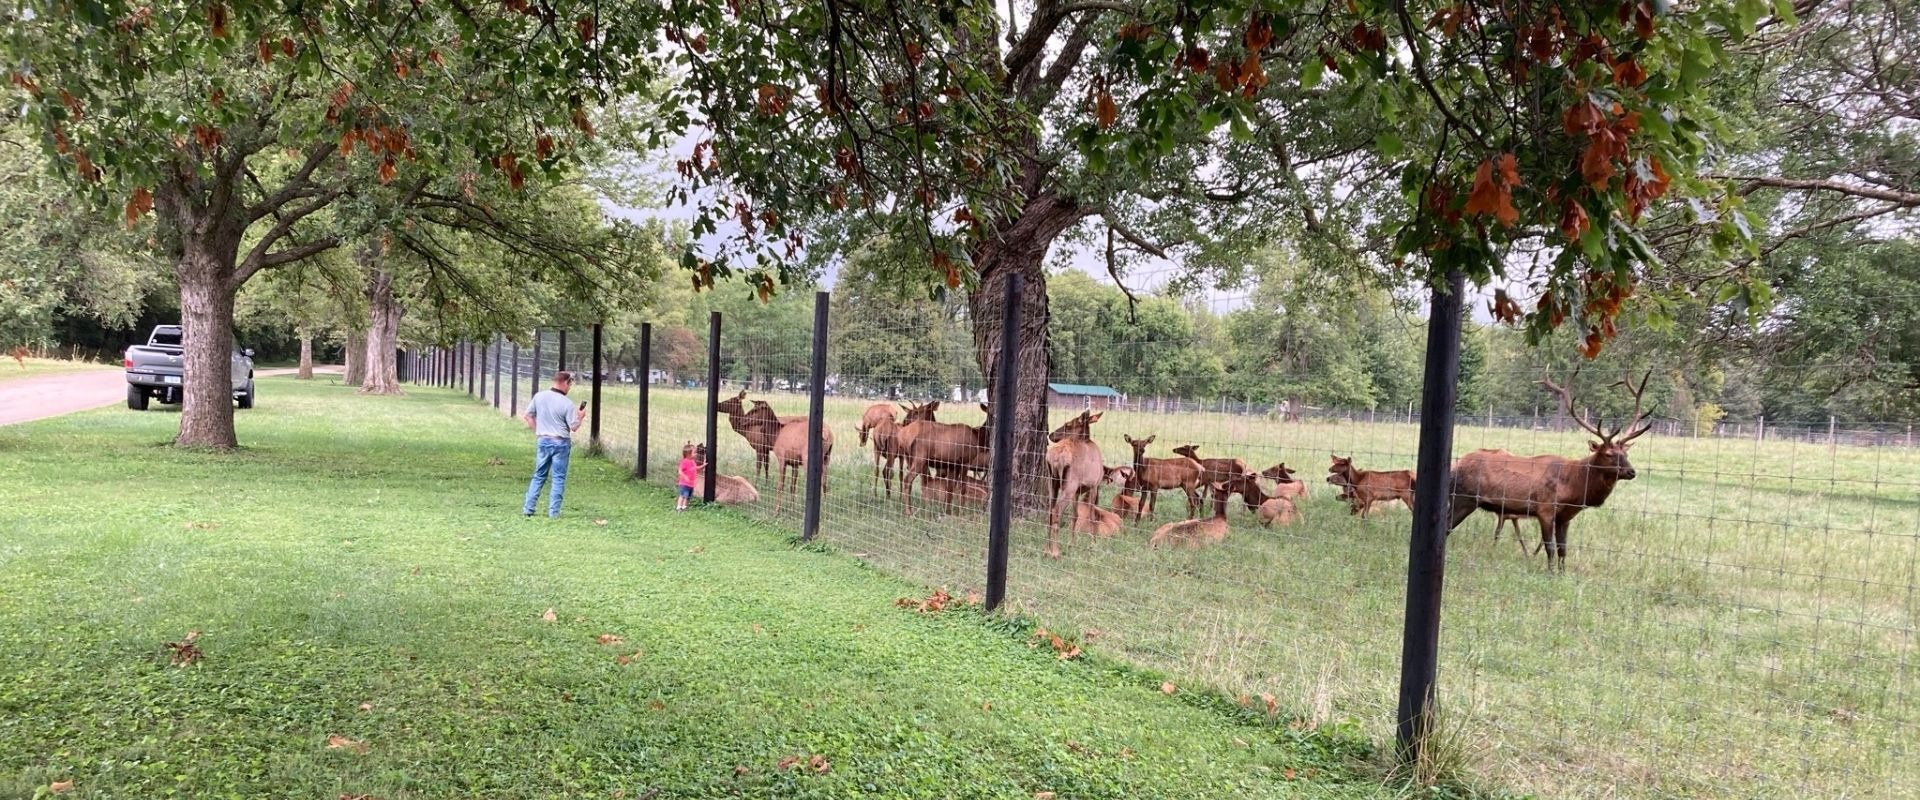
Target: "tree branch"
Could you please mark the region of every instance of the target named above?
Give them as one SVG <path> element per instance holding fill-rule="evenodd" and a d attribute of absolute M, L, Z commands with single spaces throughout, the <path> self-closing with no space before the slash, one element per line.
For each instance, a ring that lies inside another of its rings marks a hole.
<path fill-rule="evenodd" d="M 272 214 L 286 204 L 302 197 L 313 196 L 314 185 L 310 181 L 312 174 L 336 151 L 337 145 L 330 141 L 312 146 L 307 152 L 307 158 L 279 191 L 267 196 L 247 210 L 249 222 L 257 221 Z"/>
<path fill-rule="evenodd" d="M 312 254 L 337 246 L 339 239 L 337 235 L 325 237 L 317 241 L 324 242 L 331 240 L 331 244 L 307 252 L 314 242 L 275 253 L 269 253 L 269 249 L 291 233 L 295 225 L 302 219 L 322 209 L 344 194 L 344 190 L 336 188 L 325 192 L 285 214 L 276 217 L 276 223 L 252 248 L 236 268 L 233 285 L 237 288 L 261 269 L 298 260 Z M 284 256 L 289 253 L 302 253 L 290 258 Z"/>
<path fill-rule="evenodd" d="M 1765 176 L 1744 176 L 1708 175 L 1711 179 L 1732 181 L 1744 184 L 1737 193 L 1746 195 L 1761 188 L 1779 188 L 1793 191 L 1814 192 L 1827 192 L 1893 203 L 1905 207 L 1920 207 L 1920 192 L 1913 192 L 1847 183 L 1830 179 L 1805 179 Z"/>

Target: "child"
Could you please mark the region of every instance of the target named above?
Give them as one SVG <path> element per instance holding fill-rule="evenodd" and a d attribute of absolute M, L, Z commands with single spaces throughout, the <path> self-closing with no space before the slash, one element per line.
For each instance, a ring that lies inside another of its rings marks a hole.
<path fill-rule="evenodd" d="M 704 467 L 704 463 L 695 459 L 696 450 L 695 445 L 690 442 L 683 447 L 682 457 L 678 467 L 678 497 L 676 507 L 676 511 L 685 511 L 692 495 L 699 471 Z"/>

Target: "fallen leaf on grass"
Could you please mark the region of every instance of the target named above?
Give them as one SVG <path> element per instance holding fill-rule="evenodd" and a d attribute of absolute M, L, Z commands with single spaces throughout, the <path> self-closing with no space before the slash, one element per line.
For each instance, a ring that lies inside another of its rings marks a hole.
<path fill-rule="evenodd" d="M 735 766 L 734 773 L 737 776 L 744 776 L 750 772 L 750 768 L 743 764 Z"/>
<path fill-rule="evenodd" d="M 186 524 L 185 527 L 192 530 L 212 530 L 219 527 L 218 522 L 210 522 L 194 521 Z"/>
<path fill-rule="evenodd" d="M 660 700 L 656 699 L 649 702 L 648 707 L 650 710 L 659 711 L 665 710 L 666 704 Z"/>
<path fill-rule="evenodd" d="M 1277 713 L 1277 700 L 1271 693 L 1262 693 L 1258 696 L 1263 701 L 1270 716 Z"/>
<path fill-rule="evenodd" d="M 1287 780 L 1294 780 L 1296 776 L 1296 771 L 1292 768 L 1287 768 L 1283 770 L 1283 777 Z"/>
<path fill-rule="evenodd" d="M 831 769 L 831 764 L 825 757 L 818 755 L 813 755 L 809 760 L 809 767 L 817 774 L 827 774 Z"/>
<path fill-rule="evenodd" d="M 339 735 L 329 735 L 326 746 L 327 749 L 346 749 L 361 755 L 369 752 L 370 746 L 363 742 L 352 740 Z"/>
<path fill-rule="evenodd" d="M 1042 791 L 1034 793 L 1034 800 L 1053 800 L 1055 793 L 1051 791 Z"/>
<path fill-rule="evenodd" d="M 370 702 L 363 702 L 357 707 L 361 711 L 371 711 L 375 706 Z"/>
<path fill-rule="evenodd" d="M 604 519 L 597 519 L 593 521 L 596 526 L 604 526 L 608 524 L 608 520 Z"/>
<path fill-rule="evenodd" d="M 704 546 L 695 545 L 697 546 L 690 548 L 687 552 L 690 554 L 700 554 L 705 552 Z"/>
<path fill-rule="evenodd" d="M 629 655 L 622 655 L 616 658 L 616 662 L 623 666 L 641 658 L 644 651 L 637 651 Z"/>
<path fill-rule="evenodd" d="M 1070 660 L 1078 657 L 1083 653 L 1077 644 L 1056 634 L 1051 633 L 1044 629 L 1037 629 L 1032 638 L 1048 643 L 1055 650 L 1060 660 Z"/>
<path fill-rule="evenodd" d="M 1169 695 L 1176 694 L 1177 688 L 1172 682 L 1163 682 L 1160 687 L 1160 691 L 1164 694 Z"/>
<path fill-rule="evenodd" d="M 178 667 L 183 667 L 198 662 L 204 658 L 204 653 L 193 643 L 200 635 L 200 631 L 194 630 L 187 633 L 181 641 L 168 643 L 167 647 L 170 652 L 169 660 L 171 665 Z"/>
<path fill-rule="evenodd" d="M 992 712 L 992 705 L 990 701 L 988 702 L 983 702 L 980 709 L 984 712 Z"/>
<path fill-rule="evenodd" d="M 1084 632 L 1082 637 L 1084 641 L 1090 643 L 1106 634 L 1102 629 L 1089 629 Z"/>
<path fill-rule="evenodd" d="M 557 621 L 557 615 L 555 609 L 549 607 L 541 616 L 542 621 L 551 623 Z"/>
<path fill-rule="evenodd" d="M 595 638 L 598 644 L 605 645 L 619 643 L 623 642 L 623 638 L 617 635 L 609 633 L 604 633 Z"/>
<path fill-rule="evenodd" d="M 52 794 L 61 794 L 71 790 L 75 784 L 72 780 L 66 781 L 56 781 L 49 784 L 48 788 L 48 792 Z"/>
<path fill-rule="evenodd" d="M 490 457 L 486 463 L 489 466 L 501 466 L 505 463 L 500 457 L 494 456 L 496 457 Z"/>
<path fill-rule="evenodd" d="M 896 607 L 909 608 L 915 608 L 921 613 L 936 613 L 944 610 L 953 603 L 953 597 L 946 589 L 942 588 L 935 591 L 925 599 L 918 600 L 908 597 L 899 598 L 896 602 Z"/>
<path fill-rule="evenodd" d="M 367 794 L 354 795 L 344 794 L 338 795 L 338 800 L 379 800 L 375 796 Z"/>
<path fill-rule="evenodd" d="M 969 605 L 980 605 L 984 603 L 984 598 L 978 591 L 969 591 L 966 596 L 966 603 Z"/>
<path fill-rule="evenodd" d="M 779 771 L 787 771 L 800 761 L 800 758 L 796 756 L 787 756 L 782 758 L 777 762 L 776 767 Z"/>
<path fill-rule="evenodd" d="M 1248 748 L 1249 744 L 1244 740 L 1234 736 L 1232 740 L 1236 745 L 1242 748 Z"/>

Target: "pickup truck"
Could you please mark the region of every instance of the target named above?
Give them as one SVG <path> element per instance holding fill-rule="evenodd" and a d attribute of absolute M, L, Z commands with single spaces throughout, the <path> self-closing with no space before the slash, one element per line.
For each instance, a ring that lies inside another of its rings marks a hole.
<path fill-rule="evenodd" d="M 124 353 L 123 362 L 128 387 L 127 406 L 134 410 L 146 410 L 150 400 L 157 399 L 164 404 L 179 404 L 183 398 L 183 367 L 182 328 L 176 325 L 160 325 L 153 329 L 146 344 L 130 346 Z M 232 353 L 232 391 L 240 409 L 253 407 L 255 396 L 253 376 L 252 348 Z"/>

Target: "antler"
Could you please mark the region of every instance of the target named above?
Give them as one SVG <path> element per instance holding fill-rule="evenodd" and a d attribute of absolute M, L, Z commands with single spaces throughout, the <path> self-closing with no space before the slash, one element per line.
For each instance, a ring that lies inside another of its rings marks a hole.
<path fill-rule="evenodd" d="M 1611 437 L 1598 427 L 1588 422 L 1581 413 L 1576 412 L 1574 402 L 1568 389 L 1556 384 L 1550 380 L 1550 376 L 1544 375 L 1538 382 L 1542 387 L 1559 396 L 1566 413 L 1582 428 L 1603 441 L 1610 441 Z M 1569 384 L 1580 373 L 1577 366 L 1570 377 Z"/>
<path fill-rule="evenodd" d="M 1614 436 L 1618 436 L 1621 432 L 1629 430 L 1642 421 L 1643 394 L 1650 377 L 1650 368 L 1643 376 L 1637 387 L 1632 383 L 1630 372 L 1614 386 L 1624 386 L 1635 401 L 1634 411 L 1626 423 L 1614 431 Z M 1650 422 L 1616 441 L 1621 444 L 1627 443 L 1649 431 L 1652 426 Z"/>

